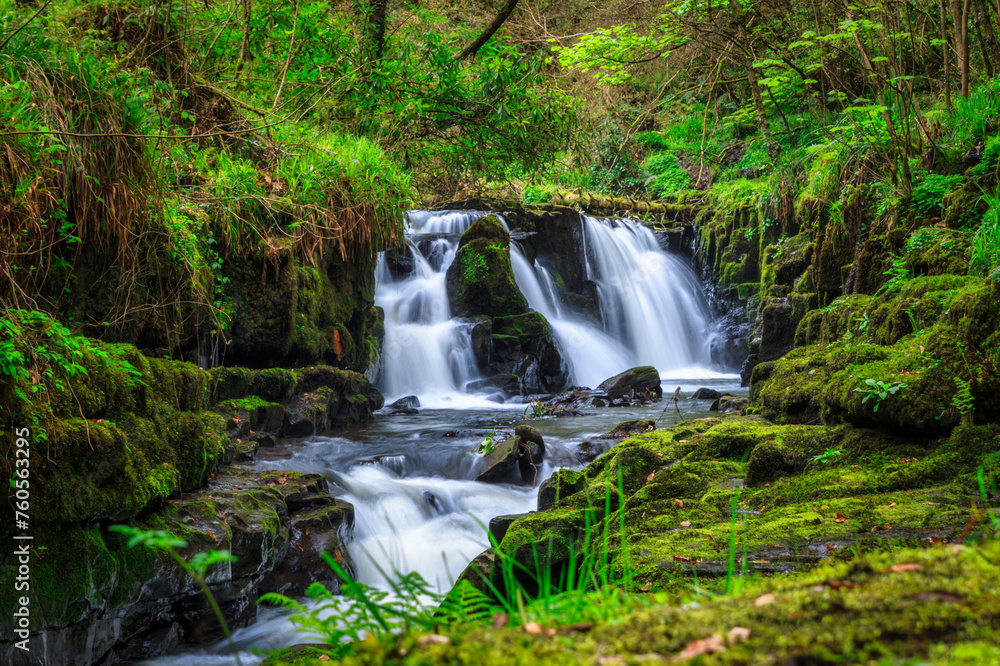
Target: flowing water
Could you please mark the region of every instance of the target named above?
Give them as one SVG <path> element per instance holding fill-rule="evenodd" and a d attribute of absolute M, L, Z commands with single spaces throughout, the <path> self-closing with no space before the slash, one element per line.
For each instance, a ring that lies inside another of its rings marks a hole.
<path fill-rule="evenodd" d="M 406 270 L 394 274 L 384 256 L 378 265 L 376 302 L 385 309 L 385 338 L 380 386 L 389 400 L 411 394 L 419 396 L 421 409 L 413 415 L 383 413 L 373 422 L 275 449 L 252 467 L 323 473 L 331 481 L 331 491 L 355 506 L 357 516 L 348 547 L 357 580 L 387 589 L 386 573 L 418 571 L 437 590 L 446 591 L 470 560 L 489 546 L 485 527 L 493 516 L 533 511 L 538 489 L 474 482 L 475 451 L 485 432 L 497 427 L 509 431 L 523 421 L 524 405 L 501 405 L 465 391 L 466 384 L 479 376 L 472 353 L 470 323 L 451 319 L 444 274 L 454 258 L 459 236 L 480 213 L 449 211 L 435 213 L 411 211 Z M 701 288 L 687 263 L 659 249 L 651 232 L 637 223 L 583 218 L 588 276 L 598 285 L 603 325 L 569 312 L 546 268 L 528 262 L 521 247 L 512 242 L 514 275 L 530 306 L 549 319 L 561 351 L 571 367 L 573 383 L 594 386 L 607 377 L 640 363 L 655 365 L 668 380 L 665 393 L 678 385 L 687 396 L 701 385 L 740 395 L 739 377 L 709 367 L 706 340 L 711 317 Z M 541 476 L 546 479 L 558 467 L 582 467 L 576 452 L 582 441 L 611 443 L 593 439 L 625 419 L 653 418 L 660 427 L 708 414 L 709 401 L 684 399 L 676 409 L 663 403 L 638 407 L 594 409 L 588 416 L 532 420 L 546 440 L 546 457 Z M 310 640 L 295 632 L 284 614 L 263 609 L 256 624 L 234 632 L 244 665 L 261 661 L 247 650 L 276 648 Z M 234 664 L 225 644 L 152 661 L 159 666 L 201 666 Z"/>

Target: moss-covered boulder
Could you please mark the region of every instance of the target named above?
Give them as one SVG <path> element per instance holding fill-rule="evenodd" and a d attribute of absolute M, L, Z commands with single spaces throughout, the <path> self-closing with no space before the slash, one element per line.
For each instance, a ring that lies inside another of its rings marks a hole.
<path fill-rule="evenodd" d="M 613 377 L 604 380 L 597 388 L 606 393 L 613 402 L 622 400 L 642 402 L 657 401 L 662 397 L 662 391 L 659 373 L 654 366 L 639 366 L 625 371 Z"/>
<path fill-rule="evenodd" d="M 569 368 L 559 351 L 549 323 L 541 313 L 533 311 L 518 315 L 497 317 L 492 321 L 492 345 L 494 362 L 490 367 L 493 372 L 499 374 L 513 374 L 519 378 L 519 391 L 523 395 L 559 392 L 569 383 Z"/>
<path fill-rule="evenodd" d="M 528 306 L 514 279 L 509 252 L 509 234 L 495 216 L 485 216 L 477 219 L 462 235 L 454 261 L 447 271 L 447 285 L 452 314 L 456 316 L 469 317 L 480 315 L 495 317 L 515 315 L 527 312 Z"/>
<path fill-rule="evenodd" d="M 778 360 L 758 365 L 753 372 L 750 394 L 751 408 L 770 418 L 789 423 L 846 422 L 861 426 L 882 426 L 926 437 L 950 432 L 960 421 L 995 422 L 1000 414 L 1000 331 L 1000 286 L 971 277 L 944 275 L 919 278 L 881 296 L 848 299 L 803 320 L 798 337 L 801 341 L 814 340 L 820 343 L 794 349 Z"/>

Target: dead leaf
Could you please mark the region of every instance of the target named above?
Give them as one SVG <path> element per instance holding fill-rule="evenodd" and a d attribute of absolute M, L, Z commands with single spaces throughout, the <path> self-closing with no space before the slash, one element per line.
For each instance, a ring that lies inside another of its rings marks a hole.
<path fill-rule="evenodd" d="M 927 537 L 926 539 L 930 544 L 935 545 L 939 545 L 943 543 L 943 539 L 939 537 L 935 537 L 931 536 L 933 537 Z"/>
<path fill-rule="evenodd" d="M 753 564 L 769 564 L 773 561 L 765 559 L 760 559 L 762 560 L 751 560 L 750 562 Z"/>
<path fill-rule="evenodd" d="M 583 633 L 591 631 L 595 626 L 591 623 L 581 622 L 583 623 L 577 623 L 564 628 L 564 631 L 568 633 Z"/>
<path fill-rule="evenodd" d="M 328 661 L 332 659 L 329 655 L 323 654 L 318 657 L 318 660 L 324 661 Z"/>
<path fill-rule="evenodd" d="M 682 500 L 678 499 L 674 499 L 673 502 L 678 506 L 683 509 L 684 503 Z"/>
<path fill-rule="evenodd" d="M 769 593 L 767 593 L 762 595 L 755 599 L 754 604 L 755 607 L 761 607 L 767 605 L 776 601 L 776 595 Z"/>
<path fill-rule="evenodd" d="M 522 626 L 523 631 L 530 634 L 535 635 L 539 635 L 543 633 L 543 627 L 536 622 L 528 622 Z"/>
<path fill-rule="evenodd" d="M 836 516 L 836 522 L 839 523 L 844 523 L 847 518 L 846 514 L 841 513 L 837 513 Z"/>
<path fill-rule="evenodd" d="M 649 483 L 654 478 L 655 474 L 655 472 L 651 472 L 646 478 L 646 482 Z"/>
<path fill-rule="evenodd" d="M 421 647 L 426 647 L 432 645 L 447 645 L 452 643 L 451 638 L 437 634 L 430 634 L 418 637 L 417 644 Z"/>
<path fill-rule="evenodd" d="M 921 571 L 924 569 L 921 565 L 912 563 L 902 563 L 900 564 L 896 564 L 889 567 L 884 572 L 894 572 Z"/>
<path fill-rule="evenodd" d="M 895 501 L 888 506 L 888 508 L 891 508 L 897 506 L 897 504 Z"/>
<path fill-rule="evenodd" d="M 835 580 L 831 579 L 826 581 L 825 585 L 833 590 L 837 590 L 843 588 L 851 589 L 859 586 L 857 583 Z"/>
<path fill-rule="evenodd" d="M 749 628 L 741 627 L 737 626 L 732 628 L 727 633 L 727 642 L 730 644 L 746 642 L 749 638 L 751 632 Z"/>
<path fill-rule="evenodd" d="M 505 627 L 509 622 L 509 616 L 503 613 L 499 612 L 495 612 L 492 617 L 491 623 L 493 628 L 497 629 Z"/>
<path fill-rule="evenodd" d="M 681 653 L 677 655 L 677 659 L 689 659 L 701 655 L 725 652 L 724 638 L 719 634 L 715 634 L 707 638 L 695 640 L 689 643 Z"/>
<path fill-rule="evenodd" d="M 625 658 L 621 656 L 612 655 L 610 656 L 604 656 L 598 657 L 597 662 L 601 666 L 612 666 L 625 663 Z"/>
<path fill-rule="evenodd" d="M 683 521 L 679 524 L 683 527 L 688 527 L 691 525 L 691 521 L 685 520 L 686 521 Z"/>
<path fill-rule="evenodd" d="M 835 545 L 825 544 L 825 548 L 829 551 L 831 551 L 839 549 L 839 545 Z"/>
<path fill-rule="evenodd" d="M 695 558 L 683 556 L 675 555 L 673 557 L 673 561 L 686 562 L 695 562 L 696 560 Z"/>

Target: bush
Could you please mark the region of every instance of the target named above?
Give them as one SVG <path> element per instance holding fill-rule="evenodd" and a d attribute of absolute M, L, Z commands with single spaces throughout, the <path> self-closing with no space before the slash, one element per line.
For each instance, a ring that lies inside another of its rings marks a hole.
<path fill-rule="evenodd" d="M 911 200 L 911 205 L 920 212 L 930 215 L 940 213 L 942 199 L 944 195 L 956 189 L 961 183 L 964 178 L 960 175 L 952 175 L 928 174 L 920 179 L 919 183 L 914 188 Z"/>
<path fill-rule="evenodd" d="M 675 198 L 680 191 L 691 188 L 692 184 L 692 178 L 681 166 L 675 154 L 667 152 L 653 153 L 646 161 L 644 167 L 651 175 L 651 179 L 646 186 L 648 191 L 652 198 Z"/>

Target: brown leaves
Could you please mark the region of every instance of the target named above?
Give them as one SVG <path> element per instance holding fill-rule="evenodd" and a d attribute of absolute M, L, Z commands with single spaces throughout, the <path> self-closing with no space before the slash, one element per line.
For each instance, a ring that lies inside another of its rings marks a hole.
<path fill-rule="evenodd" d="M 695 558 L 677 555 L 674 555 L 673 558 L 674 561 L 683 562 L 695 562 L 700 561 Z"/>
<path fill-rule="evenodd" d="M 553 636 L 556 632 L 554 628 L 546 628 L 536 622 L 529 622 L 522 625 L 522 630 L 531 635 L 540 635 Z"/>
<path fill-rule="evenodd" d="M 679 507 L 679 508 L 683 508 L 684 507 L 684 503 L 682 500 L 678 499 L 673 499 L 673 503 Z"/>
<path fill-rule="evenodd" d="M 690 527 L 691 525 L 691 521 L 687 520 L 683 521 L 681 521 L 680 525 L 683 527 Z"/>
<path fill-rule="evenodd" d="M 677 655 L 677 659 L 690 659 L 700 655 L 717 653 L 726 651 L 723 637 L 717 633 L 707 638 L 695 640 L 689 643 L 682 652 Z"/>
<path fill-rule="evenodd" d="M 850 589 L 857 588 L 859 584 L 851 582 L 831 579 L 824 582 L 825 585 L 831 589 L 836 590 L 843 588 Z"/>
<path fill-rule="evenodd" d="M 845 514 L 841 513 L 837 513 L 836 516 L 836 522 L 838 523 L 842 523 L 846 521 L 847 517 Z"/>
<path fill-rule="evenodd" d="M 915 571 L 923 571 L 922 565 L 911 563 L 899 563 L 891 566 L 884 570 L 884 573 L 891 573 Z"/>
<path fill-rule="evenodd" d="M 754 603 L 754 607 L 761 607 L 772 603 L 776 601 L 776 596 L 770 593 L 766 593 L 755 599 Z"/>

